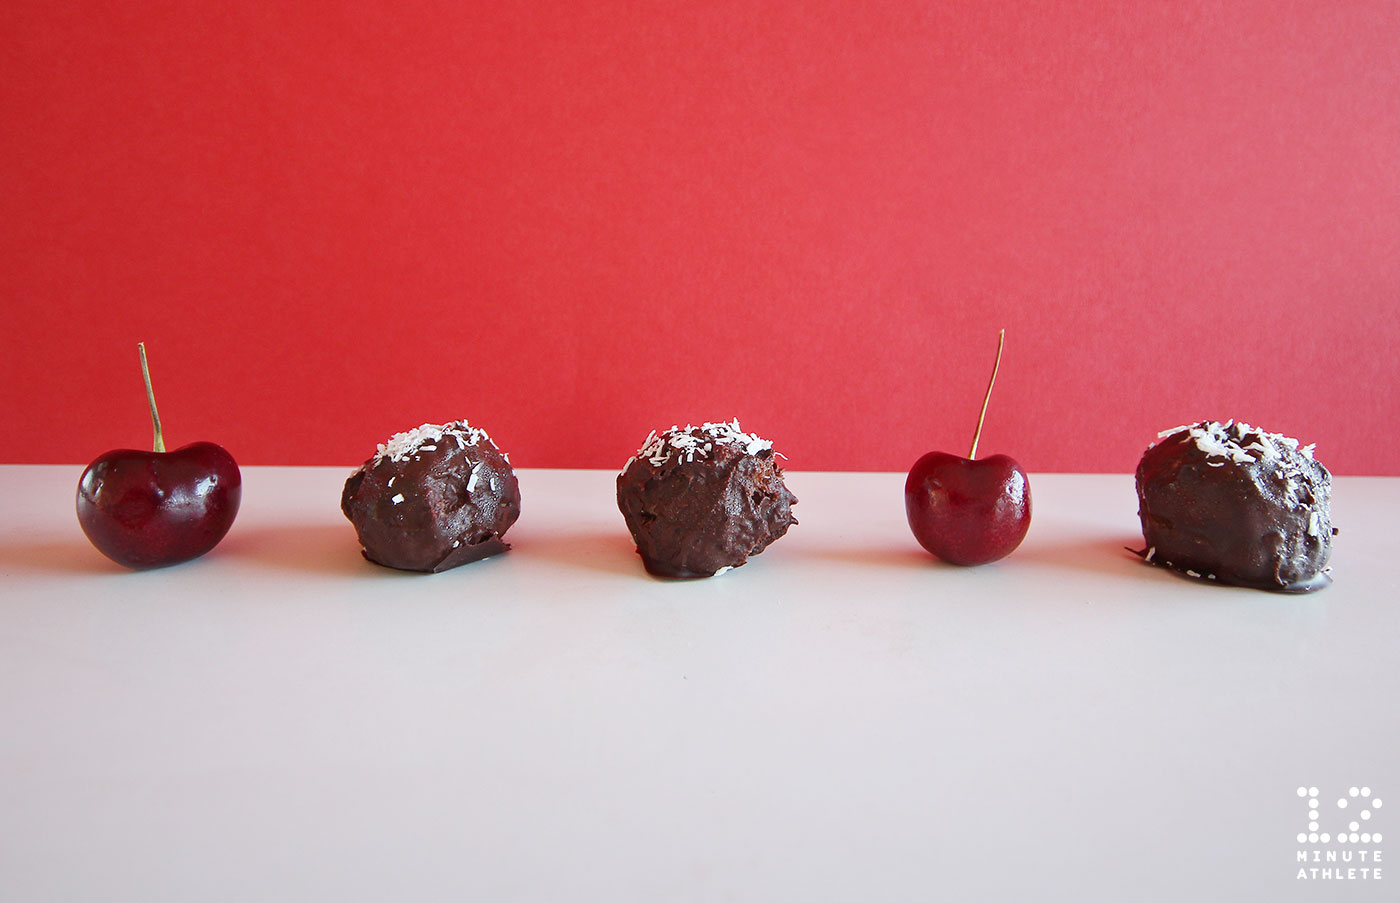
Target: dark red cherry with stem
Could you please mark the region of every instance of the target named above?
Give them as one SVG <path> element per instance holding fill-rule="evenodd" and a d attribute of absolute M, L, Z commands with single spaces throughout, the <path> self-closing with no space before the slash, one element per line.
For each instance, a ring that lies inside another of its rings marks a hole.
<path fill-rule="evenodd" d="M 96 459 L 84 470 L 78 487 L 76 504 L 79 523 L 93 545 L 113 561 L 133 569 L 154 568 L 190 560 L 208 552 L 225 536 L 234 521 L 241 498 L 241 474 L 232 456 L 221 446 L 208 442 L 196 442 L 167 453 L 151 385 L 144 344 L 138 344 L 144 381 L 154 429 L 154 451 L 113 450 Z"/>
<path fill-rule="evenodd" d="M 912 532 L 924 548 L 944 561 L 958 565 L 980 565 L 1001 559 L 1019 547 L 1028 530 L 1031 518 L 1031 497 L 1026 473 L 1014 459 L 1002 454 L 976 460 L 977 446 L 1002 353 L 1005 331 L 1001 331 L 996 359 L 968 457 L 964 458 L 942 452 L 926 453 L 912 466 L 905 485 L 906 512 Z"/>

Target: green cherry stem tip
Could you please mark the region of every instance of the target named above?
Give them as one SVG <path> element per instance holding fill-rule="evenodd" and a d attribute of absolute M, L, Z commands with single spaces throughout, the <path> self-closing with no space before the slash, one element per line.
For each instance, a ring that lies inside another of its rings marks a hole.
<path fill-rule="evenodd" d="M 154 435 L 153 447 L 155 452 L 163 454 L 166 450 L 161 425 L 153 392 L 149 371 L 146 352 L 143 343 L 138 342 L 138 349 L 140 357 L 141 369 L 152 420 Z"/>

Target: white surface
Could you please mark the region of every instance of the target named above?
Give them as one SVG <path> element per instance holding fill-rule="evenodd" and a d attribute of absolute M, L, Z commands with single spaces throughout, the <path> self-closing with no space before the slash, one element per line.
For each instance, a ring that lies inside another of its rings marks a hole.
<path fill-rule="evenodd" d="M 1023 548 L 996 566 L 956 570 L 920 552 L 904 524 L 901 474 L 789 474 L 801 524 L 749 565 L 709 581 L 663 582 L 645 576 L 615 506 L 610 472 L 522 471 L 523 512 L 509 554 L 433 577 L 392 572 L 364 562 L 337 502 L 348 469 L 246 468 L 244 505 L 230 537 L 204 560 L 150 573 L 122 572 L 85 544 L 71 509 L 79 468 L 0 467 L 0 897 L 7 899 L 269 900 L 1395 900 L 1400 889 L 1396 533 L 1400 479 L 1339 479 L 1335 495 L 1335 585 L 1313 596 L 1286 596 L 1200 584 L 1137 563 L 1121 547 L 1140 544 L 1131 476 L 1033 476 L 1034 522 Z M 1296 833 L 1306 828 L 1298 785 L 1319 786 L 1328 828 L 1346 819 L 1334 799 L 1356 784 L 1392 801 L 1369 823 L 1396 852 L 1397 871 L 1377 881 L 1298 882 Z"/>

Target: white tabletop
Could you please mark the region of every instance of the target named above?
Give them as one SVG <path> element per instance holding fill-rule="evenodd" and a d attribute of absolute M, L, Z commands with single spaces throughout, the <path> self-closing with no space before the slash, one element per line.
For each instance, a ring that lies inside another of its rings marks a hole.
<path fill-rule="evenodd" d="M 0 467 L 0 479 L 0 896 L 7 900 L 805 900 L 1397 900 L 1400 869 L 1389 875 L 1384 851 L 1400 848 L 1400 586 L 1396 574 L 1400 479 L 1338 479 L 1333 586 L 1313 595 L 1289 596 L 1196 583 L 1141 564 L 1122 548 L 1141 545 L 1131 476 L 1033 475 L 1034 521 L 1023 548 L 999 564 L 966 570 L 938 564 L 918 549 L 904 521 L 901 474 L 788 474 L 800 525 L 744 567 L 710 580 L 667 582 L 645 576 L 616 508 L 611 472 L 525 470 L 512 552 L 436 576 L 403 574 L 365 563 L 337 502 L 348 468 L 246 468 L 243 508 L 229 538 L 205 559 L 142 574 L 112 566 L 85 542 L 72 511 L 79 467 Z M 1323 831 L 1343 830 L 1366 809 L 1382 843 L 1297 843 L 1309 811 L 1298 787 L 1318 787 Z M 1355 878 L 1298 880 L 1300 849 L 1351 853 Z M 1381 878 L 1360 878 L 1360 852 L 1379 849 Z"/>

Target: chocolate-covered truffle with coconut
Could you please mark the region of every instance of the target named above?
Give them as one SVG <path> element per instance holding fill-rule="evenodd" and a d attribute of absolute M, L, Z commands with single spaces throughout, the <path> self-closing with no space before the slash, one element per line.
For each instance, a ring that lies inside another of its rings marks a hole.
<path fill-rule="evenodd" d="M 758 554 L 796 523 L 790 508 L 798 501 L 787 489 L 771 442 L 742 431 L 737 420 L 726 423 L 706 423 L 700 427 L 674 427 L 658 435 L 655 431 L 617 477 L 618 504 L 648 572 L 669 577 L 707 577 L 744 564 L 749 556 Z"/>
<path fill-rule="evenodd" d="M 1159 441 L 1147 449 L 1136 471 L 1139 512 L 1147 547 L 1142 554 L 1149 563 L 1174 569 L 1194 578 L 1276 591 L 1305 592 L 1330 584 L 1326 571 L 1334 532 L 1330 517 L 1331 473 L 1313 457 L 1314 446 L 1301 447 L 1296 439 L 1259 430 L 1244 423 L 1207 421 L 1160 432 Z"/>
<path fill-rule="evenodd" d="M 509 549 L 501 538 L 520 513 L 519 487 L 507 456 L 498 450 L 485 431 L 471 427 L 465 420 L 442 424 L 427 424 L 393 436 L 345 482 L 341 508 L 355 527 L 365 558 L 379 564 L 403 570 L 439 572 Z"/>

